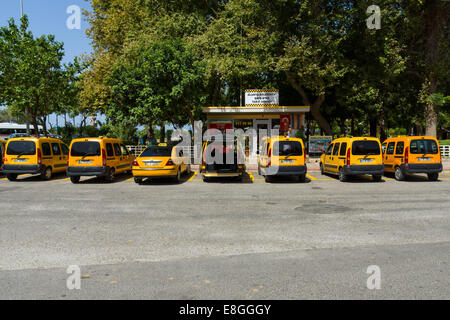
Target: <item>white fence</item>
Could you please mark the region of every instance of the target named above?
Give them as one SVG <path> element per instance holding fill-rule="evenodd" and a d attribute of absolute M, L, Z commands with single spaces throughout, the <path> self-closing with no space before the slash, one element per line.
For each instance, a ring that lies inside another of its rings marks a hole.
<path fill-rule="evenodd" d="M 146 149 L 148 147 L 145 145 L 127 145 L 127 149 L 136 157 Z M 186 147 L 191 149 L 189 150 L 192 157 L 196 154 L 197 148 L 196 146 Z M 187 150 L 183 150 L 183 152 L 187 153 Z M 200 152 L 200 151 L 201 150 L 197 151 Z"/>
<path fill-rule="evenodd" d="M 450 145 L 442 145 L 440 146 L 441 152 L 441 156 L 443 157 L 450 158 Z"/>

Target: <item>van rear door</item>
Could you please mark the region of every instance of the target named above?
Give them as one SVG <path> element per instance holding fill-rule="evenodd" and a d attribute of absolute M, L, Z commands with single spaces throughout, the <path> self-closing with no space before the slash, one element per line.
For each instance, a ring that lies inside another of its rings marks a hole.
<path fill-rule="evenodd" d="M 382 165 L 382 160 L 381 149 L 379 141 L 375 140 L 355 140 L 352 144 L 352 154 L 351 165 Z"/>
<path fill-rule="evenodd" d="M 7 145 L 6 155 L 7 163 L 4 164 L 13 165 L 37 165 L 37 148 L 35 140 L 28 140 L 23 139 L 17 140 L 10 141 Z"/>

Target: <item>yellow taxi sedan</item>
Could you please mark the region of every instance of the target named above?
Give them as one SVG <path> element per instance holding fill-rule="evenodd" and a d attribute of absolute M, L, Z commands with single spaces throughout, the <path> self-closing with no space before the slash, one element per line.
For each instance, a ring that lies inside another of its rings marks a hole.
<path fill-rule="evenodd" d="M 190 174 L 191 170 L 188 157 L 184 156 L 183 148 L 179 148 L 173 145 L 164 144 L 160 144 L 157 146 L 152 146 L 145 149 L 133 162 L 132 171 L 135 183 L 141 184 L 144 179 L 167 178 L 171 178 L 178 184 L 181 180 L 181 175 L 186 174 Z"/>

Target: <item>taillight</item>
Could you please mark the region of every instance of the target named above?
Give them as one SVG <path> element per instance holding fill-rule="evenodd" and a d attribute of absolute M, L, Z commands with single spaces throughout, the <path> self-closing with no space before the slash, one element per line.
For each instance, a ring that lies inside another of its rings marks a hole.
<path fill-rule="evenodd" d="M 175 165 L 172 160 L 173 159 L 169 159 L 167 163 L 166 162 L 166 166 L 174 166 Z"/>
<path fill-rule="evenodd" d="M 106 167 L 106 157 L 107 159 L 106 155 L 106 152 L 103 148 L 102 151 L 102 163 L 103 167 Z"/>
<path fill-rule="evenodd" d="M 3 157 L 3 163 L 7 162 L 6 154 L 6 150 L 4 150 L 2 155 Z"/>
<path fill-rule="evenodd" d="M 132 164 L 132 166 L 139 166 L 139 165 L 136 159 L 135 159 Z"/>
<path fill-rule="evenodd" d="M 405 154 L 405 164 L 408 164 L 409 162 L 409 149 L 410 148 L 406 147 Z"/>
<path fill-rule="evenodd" d="M 41 163 L 41 161 L 42 157 L 40 148 L 38 148 L 37 151 L 37 162 L 39 166 Z"/>
<path fill-rule="evenodd" d="M 347 151 L 346 164 L 346 165 L 350 165 L 350 157 L 351 149 L 350 147 Z"/>
<path fill-rule="evenodd" d="M 304 157 L 304 162 L 306 165 L 306 153 L 305 149 L 303 149 Z"/>
<path fill-rule="evenodd" d="M 268 162 L 268 166 L 271 166 L 271 149 L 269 148 L 268 156 L 269 160 Z"/>

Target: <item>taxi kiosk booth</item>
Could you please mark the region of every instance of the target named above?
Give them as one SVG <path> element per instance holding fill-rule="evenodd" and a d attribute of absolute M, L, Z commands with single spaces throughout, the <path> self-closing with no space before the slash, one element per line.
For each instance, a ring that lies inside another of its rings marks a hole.
<path fill-rule="evenodd" d="M 245 106 L 213 107 L 204 107 L 203 111 L 206 115 L 208 129 L 217 129 L 223 131 L 230 129 L 241 129 L 246 130 L 252 127 L 257 133 L 254 143 L 259 145 L 260 138 L 259 135 L 260 129 L 266 130 L 270 133 L 270 129 L 278 129 L 281 134 L 290 130 L 290 135 L 294 136 L 297 130 L 305 126 L 305 114 L 310 111 L 310 106 L 279 106 L 279 94 L 278 90 L 245 90 Z M 249 156 L 256 156 L 255 153 Z"/>

